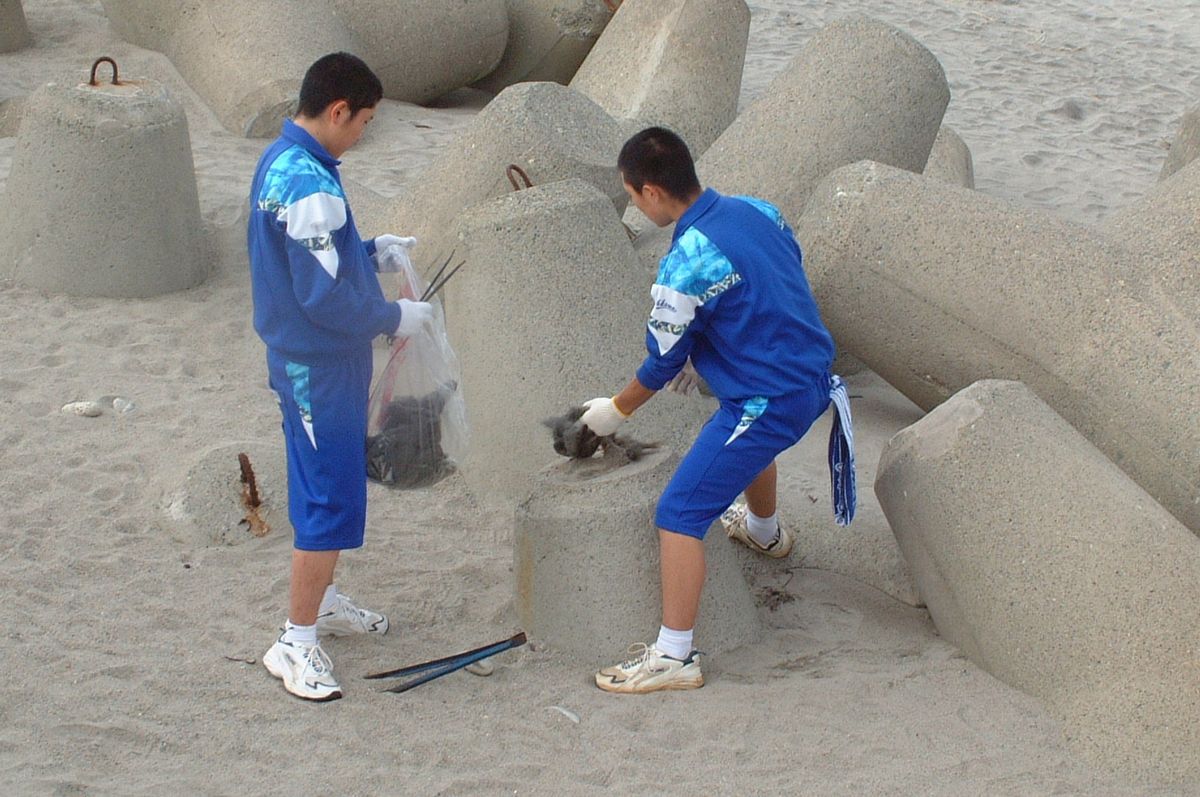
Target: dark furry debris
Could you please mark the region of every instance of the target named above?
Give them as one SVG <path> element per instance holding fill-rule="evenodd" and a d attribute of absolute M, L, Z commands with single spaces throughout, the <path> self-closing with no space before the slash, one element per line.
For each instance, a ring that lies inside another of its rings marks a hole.
<path fill-rule="evenodd" d="M 656 442 L 647 443 L 619 435 L 601 437 L 594 434 L 586 425 L 578 422 L 586 410 L 583 406 L 570 407 L 564 415 L 545 419 L 542 423 L 552 430 L 554 452 L 571 459 L 584 459 L 592 457 L 599 449 L 604 457 L 619 457 L 629 461 L 637 461 L 650 451 L 656 450 L 660 444 Z"/>

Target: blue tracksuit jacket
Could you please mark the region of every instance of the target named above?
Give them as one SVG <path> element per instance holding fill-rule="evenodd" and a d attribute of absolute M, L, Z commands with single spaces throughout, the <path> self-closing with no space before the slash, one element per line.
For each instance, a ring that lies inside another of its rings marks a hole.
<path fill-rule="evenodd" d="M 255 328 L 268 347 L 290 361 L 309 366 L 335 364 L 351 353 L 361 353 L 374 337 L 395 331 L 402 315 L 398 304 L 385 300 L 371 259 L 374 241 L 364 243 L 357 230 L 336 169 L 339 164 L 309 133 L 289 120 L 284 122 L 280 137 L 268 147 L 260 159 L 251 188 L 248 236 Z"/>
<path fill-rule="evenodd" d="M 636 374 L 645 387 L 660 390 L 683 366 L 688 356 L 718 399 L 738 401 L 787 395 L 825 384 L 834 353 L 834 342 L 821 320 L 803 270 L 801 250 L 778 208 L 752 197 L 726 197 L 708 188 L 677 222 L 671 248 L 661 262 L 651 294 L 654 303 L 646 332 L 648 355 Z"/>

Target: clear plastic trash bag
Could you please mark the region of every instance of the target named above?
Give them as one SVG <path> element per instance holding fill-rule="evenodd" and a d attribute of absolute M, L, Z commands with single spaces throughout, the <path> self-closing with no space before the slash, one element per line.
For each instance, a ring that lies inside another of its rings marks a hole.
<path fill-rule="evenodd" d="M 431 297 L 433 321 L 410 338 L 394 338 L 391 343 L 388 361 L 376 379 L 369 398 L 366 447 L 368 477 L 383 484 L 400 488 L 418 488 L 432 485 L 454 472 L 467 452 L 469 433 L 461 387 L 461 366 L 446 334 L 443 309 L 439 298 Z M 424 296 L 427 286 L 406 258 L 397 275 L 401 297 L 418 300 Z"/>

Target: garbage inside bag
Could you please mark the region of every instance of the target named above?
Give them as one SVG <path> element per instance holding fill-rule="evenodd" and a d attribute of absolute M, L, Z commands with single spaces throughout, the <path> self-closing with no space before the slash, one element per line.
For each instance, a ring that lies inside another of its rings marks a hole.
<path fill-rule="evenodd" d="M 405 396 L 391 400 L 380 410 L 379 433 L 367 437 L 367 473 L 370 478 L 390 486 L 409 488 L 427 486 L 435 483 L 456 470 L 456 464 L 446 453 L 442 445 L 442 416 L 448 401 L 456 394 L 457 382 L 441 386 L 437 390 L 419 397 Z"/>
<path fill-rule="evenodd" d="M 402 263 L 398 274 L 401 297 L 428 301 L 432 307 L 432 321 L 410 337 L 392 339 L 389 359 L 374 383 L 369 402 L 366 444 L 368 477 L 389 486 L 400 488 L 414 488 L 432 485 L 454 472 L 467 452 L 469 432 L 461 386 L 461 367 L 447 337 L 443 307 L 435 292 L 458 270 L 459 266 L 447 272 L 453 253 L 428 283 L 420 277 L 410 262 Z"/>

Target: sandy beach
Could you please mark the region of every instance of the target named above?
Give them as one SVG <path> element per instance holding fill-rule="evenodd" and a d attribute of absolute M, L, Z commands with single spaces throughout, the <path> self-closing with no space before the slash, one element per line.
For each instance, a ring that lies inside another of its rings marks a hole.
<path fill-rule="evenodd" d="M 198 288 L 143 301 L 49 295 L 0 279 L 0 589 L 6 609 L 0 641 L 0 788 L 21 795 L 261 794 L 442 795 L 669 793 L 749 795 L 1200 795 L 1200 783 L 1157 783 L 1103 770 L 1076 756 L 1058 723 L 1036 700 L 992 678 L 939 637 L 927 613 L 849 578 L 815 569 L 747 567 L 768 633 L 765 642 L 708 659 L 703 690 L 636 697 L 608 695 L 591 686 L 591 671 L 539 644 L 501 655 L 488 679 L 459 672 L 403 695 L 384 694 L 362 675 L 506 638 L 518 629 L 513 603 L 513 507 L 482 500 L 454 476 L 427 490 L 395 491 L 372 483 L 366 547 L 343 556 L 338 584 L 358 601 L 391 614 L 393 631 L 381 639 L 337 639 L 327 645 L 347 697 L 326 706 L 307 705 L 288 696 L 258 663 L 287 613 L 289 550 L 278 408 L 267 383 L 263 346 L 252 328 L 245 242 L 246 195 L 256 159 L 267 142 L 230 134 L 164 56 L 120 41 L 96 0 L 24 0 L 34 46 L 0 56 L 0 197 L 11 167 L 21 100 L 46 81 L 80 82 L 95 56 L 112 55 L 125 73 L 166 83 L 186 109 L 212 275 Z M 1153 187 L 1182 113 L 1200 98 L 1200 7 L 1191 0 L 846 0 L 754 0 L 741 104 L 747 108 L 815 31 L 850 11 L 868 13 L 913 35 L 940 59 L 953 94 L 945 119 L 971 148 L 978 191 L 1080 223 L 1098 223 Z M 386 196 L 396 197 L 479 109 L 476 103 L 429 109 L 385 99 L 361 144 L 343 159 L 343 175 Z M 877 459 L 890 423 L 921 413 L 867 372 L 852 383 L 863 404 L 864 457 Z M 272 531 L 259 539 L 246 532 L 224 478 L 237 479 L 237 452 L 248 452 L 260 477 Z M 816 433 L 781 464 L 783 490 L 825 490 L 822 435 Z M 100 417 L 77 417 L 59 408 L 80 399 L 101 401 Z M 129 412 L 114 408 L 113 396 L 133 403 Z"/>

